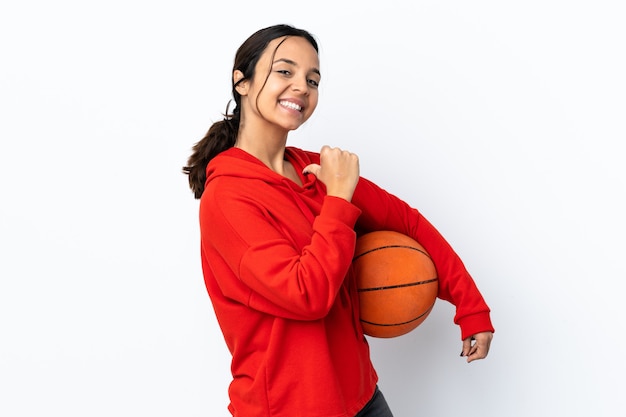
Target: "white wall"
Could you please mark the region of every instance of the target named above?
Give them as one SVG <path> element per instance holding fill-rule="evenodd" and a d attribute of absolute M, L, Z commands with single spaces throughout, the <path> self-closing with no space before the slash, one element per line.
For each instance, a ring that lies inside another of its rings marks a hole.
<path fill-rule="evenodd" d="M 492 308 L 496 334 L 489 359 L 468 365 L 459 356 L 461 345 L 451 306 L 440 301 L 427 321 L 411 334 L 397 339 L 371 341 L 381 386 L 397 416 L 612 416 L 625 415 L 623 341 L 621 297 L 624 277 L 625 185 L 624 151 L 626 103 L 625 10 L 619 1 L 468 1 L 303 2 L 111 1 L 98 4 L 65 0 L 11 2 L 0 7 L 0 273 L 0 416 L 227 416 L 228 356 L 203 285 L 199 261 L 197 206 L 180 171 L 192 146 L 219 117 L 228 102 L 230 71 L 235 50 L 252 31 L 282 21 L 306 28 L 320 39 L 323 80 L 319 109 L 306 126 L 292 135 L 291 144 L 315 150 L 327 142 L 359 153 L 363 174 L 422 210 L 460 253 Z"/>

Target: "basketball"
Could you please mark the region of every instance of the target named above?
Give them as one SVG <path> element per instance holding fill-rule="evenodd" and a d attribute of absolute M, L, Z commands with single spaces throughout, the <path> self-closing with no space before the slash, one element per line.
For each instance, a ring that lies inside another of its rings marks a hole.
<path fill-rule="evenodd" d="M 426 319 L 435 304 L 438 288 L 438 278 L 436 269 L 428 253 L 418 242 L 406 235 L 391 231 L 375 231 L 360 236 L 357 240 L 353 266 L 356 277 L 360 308 L 360 320 L 365 334 L 379 338 L 390 338 L 403 335 L 415 329 Z"/>

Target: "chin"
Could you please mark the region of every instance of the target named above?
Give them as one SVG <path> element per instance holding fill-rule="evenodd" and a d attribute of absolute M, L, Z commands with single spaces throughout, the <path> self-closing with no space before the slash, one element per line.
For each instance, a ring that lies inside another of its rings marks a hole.
<path fill-rule="evenodd" d="M 286 130 L 288 131 L 292 131 L 296 130 L 301 127 L 304 123 L 300 123 L 296 124 L 285 124 L 280 127 L 282 127 Z"/>

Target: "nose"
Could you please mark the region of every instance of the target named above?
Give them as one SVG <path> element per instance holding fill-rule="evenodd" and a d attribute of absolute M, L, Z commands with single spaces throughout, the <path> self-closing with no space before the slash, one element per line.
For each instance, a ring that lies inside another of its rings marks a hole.
<path fill-rule="evenodd" d="M 308 81 L 305 76 L 304 78 L 300 77 L 294 77 L 292 85 L 292 90 L 307 95 L 309 94 L 309 86 Z"/>

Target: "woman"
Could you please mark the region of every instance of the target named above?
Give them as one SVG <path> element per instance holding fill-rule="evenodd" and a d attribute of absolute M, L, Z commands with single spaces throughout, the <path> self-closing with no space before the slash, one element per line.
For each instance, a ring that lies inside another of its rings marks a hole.
<path fill-rule="evenodd" d="M 323 147 L 320 154 L 286 146 L 288 133 L 305 123 L 317 107 L 320 76 L 317 41 L 306 31 L 282 24 L 257 31 L 241 45 L 236 54 L 232 76 L 234 111 L 212 126 L 203 140 L 196 144 L 184 170 L 196 198 L 200 198 L 201 257 L 206 286 L 232 359 L 229 410 L 234 417 L 340 417 L 391 416 L 391 412 L 377 386 L 378 378 L 370 360 L 369 349 L 360 324 L 354 277 L 350 267 L 357 236 L 375 230 L 393 230 L 411 236 L 426 248 L 436 265 L 440 282 L 438 297 L 456 305 L 455 321 L 462 331 L 462 354 L 469 362 L 487 356 L 493 332 L 488 306 L 458 256 L 430 223 L 414 208 L 360 176 L 358 156 L 339 148 Z"/>

